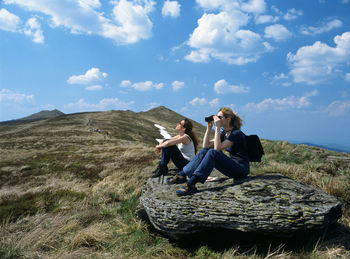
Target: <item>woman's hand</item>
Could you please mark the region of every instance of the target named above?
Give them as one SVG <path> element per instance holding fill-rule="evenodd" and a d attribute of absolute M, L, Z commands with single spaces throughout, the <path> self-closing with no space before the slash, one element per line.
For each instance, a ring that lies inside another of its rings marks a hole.
<path fill-rule="evenodd" d="M 218 116 L 214 115 L 213 117 L 214 119 L 214 123 L 216 128 L 220 128 L 221 126 L 221 120 Z"/>
<path fill-rule="evenodd" d="M 211 129 L 213 125 L 213 121 L 209 121 L 208 123 L 207 121 L 207 128 L 210 129 Z"/>
<path fill-rule="evenodd" d="M 160 153 L 161 149 L 158 144 L 155 148 L 155 153 L 158 154 Z"/>

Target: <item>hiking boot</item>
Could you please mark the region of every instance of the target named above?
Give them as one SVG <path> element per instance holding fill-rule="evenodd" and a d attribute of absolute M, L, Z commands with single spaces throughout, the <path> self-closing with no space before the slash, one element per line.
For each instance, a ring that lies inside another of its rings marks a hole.
<path fill-rule="evenodd" d="M 165 166 L 166 167 L 162 166 L 158 165 L 158 166 L 152 173 L 152 178 L 161 177 L 159 176 L 166 175 L 168 172 L 168 168 Z"/>
<path fill-rule="evenodd" d="M 176 191 L 177 196 L 182 196 L 189 195 L 193 193 L 197 192 L 197 188 L 193 185 L 190 185 L 186 182 L 180 189 Z"/>
<path fill-rule="evenodd" d="M 177 174 L 173 177 L 167 178 L 166 182 L 168 183 L 166 184 L 179 184 L 184 183 L 186 182 L 186 178 L 185 176 L 181 176 Z"/>

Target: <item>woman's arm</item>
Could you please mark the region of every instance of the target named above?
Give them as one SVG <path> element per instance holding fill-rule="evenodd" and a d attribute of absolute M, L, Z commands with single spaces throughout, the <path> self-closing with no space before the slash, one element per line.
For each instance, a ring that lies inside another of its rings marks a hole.
<path fill-rule="evenodd" d="M 212 127 L 212 122 L 207 122 L 207 128 L 205 134 L 203 138 L 203 148 L 207 148 L 206 149 L 213 147 L 214 142 L 209 140 Z"/>
<path fill-rule="evenodd" d="M 191 140 L 190 141 L 190 137 L 186 134 L 182 135 L 184 136 L 177 136 L 170 139 L 156 146 L 156 148 L 161 148 L 176 145 L 181 143 L 185 144 L 189 144 Z"/>
<path fill-rule="evenodd" d="M 220 131 L 221 123 L 220 119 L 216 116 L 214 116 L 215 129 L 214 142 L 214 148 L 215 150 L 219 150 L 221 151 L 233 145 L 234 144 L 232 141 L 228 140 L 227 139 L 222 142 L 221 141 L 221 133 Z"/>

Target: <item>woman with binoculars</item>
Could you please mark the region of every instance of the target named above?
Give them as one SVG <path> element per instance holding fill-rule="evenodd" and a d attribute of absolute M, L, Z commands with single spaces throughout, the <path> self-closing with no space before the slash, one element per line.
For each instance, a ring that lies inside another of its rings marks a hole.
<path fill-rule="evenodd" d="M 185 183 L 176 193 L 179 196 L 187 195 L 197 191 L 195 184 L 198 182 L 204 183 L 211 173 L 214 168 L 215 168 L 223 174 L 231 178 L 245 178 L 249 173 L 249 161 L 246 144 L 245 135 L 240 129 L 242 125 L 242 119 L 228 107 L 224 107 L 219 110 L 217 115 L 206 117 L 207 127 L 203 140 L 203 149 L 176 175 L 167 179 L 167 184 L 174 184 Z M 210 140 L 213 124 L 215 127 L 214 139 Z M 230 157 L 229 157 L 222 152 L 223 150 L 229 151 Z M 220 130 L 222 127 L 223 131 Z"/>

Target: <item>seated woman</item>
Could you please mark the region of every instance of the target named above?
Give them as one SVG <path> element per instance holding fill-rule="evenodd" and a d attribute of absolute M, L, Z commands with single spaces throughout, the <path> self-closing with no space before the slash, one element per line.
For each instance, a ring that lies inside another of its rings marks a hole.
<path fill-rule="evenodd" d="M 167 179 L 167 184 L 186 183 L 175 193 L 179 196 L 187 195 L 196 191 L 195 183 L 199 182 L 204 183 L 214 168 L 215 168 L 223 174 L 231 178 L 245 178 L 249 173 L 249 161 L 244 133 L 240 130 L 242 123 L 242 119 L 229 108 L 224 107 L 219 110 L 217 115 L 213 117 L 213 121 L 207 122 L 207 128 L 203 140 L 203 149 L 176 175 Z M 212 131 L 213 122 L 215 126 L 214 140 L 209 141 L 210 135 Z M 222 151 L 223 150 L 229 151 L 230 157 L 226 156 Z M 224 128 L 221 133 L 220 128 Z"/>
<path fill-rule="evenodd" d="M 168 171 L 167 165 L 171 159 L 180 172 L 186 164 L 187 165 L 192 158 L 194 157 L 197 150 L 198 141 L 195 134 L 192 129 L 193 129 L 193 125 L 189 119 L 185 119 L 177 124 L 176 129 L 179 134 L 169 139 L 163 140 L 160 144 L 156 146 L 155 150 L 156 154 L 161 152 L 161 160 L 156 170 L 152 172 L 152 177 L 158 177 L 162 175 L 166 175 Z"/>

